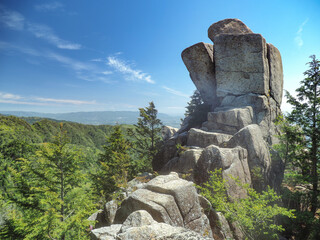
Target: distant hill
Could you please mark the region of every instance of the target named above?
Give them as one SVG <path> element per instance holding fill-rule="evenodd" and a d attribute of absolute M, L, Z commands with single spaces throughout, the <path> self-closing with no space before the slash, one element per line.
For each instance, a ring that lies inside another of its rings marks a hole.
<path fill-rule="evenodd" d="M 61 125 L 55 120 L 51 120 L 43 118 L 37 118 L 29 117 L 23 118 L 12 116 L 0 116 L 0 146 L 5 142 L 10 142 L 10 140 L 18 139 L 26 141 L 30 143 L 36 143 L 51 142 L 54 136 L 58 134 Z M 71 122 L 63 122 L 63 128 L 66 132 L 71 144 L 102 150 L 102 145 L 106 144 L 106 137 L 109 136 L 112 131 L 114 126 L 108 125 L 88 125 Z M 121 125 L 124 134 L 126 134 L 127 129 L 134 127 L 131 125 Z"/>
<path fill-rule="evenodd" d="M 107 111 L 85 112 L 58 113 L 57 114 L 49 113 L 30 112 L 18 111 L 0 111 L 1 114 L 6 115 L 11 115 L 19 117 L 31 117 L 48 118 L 54 120 L 60 120 L 75 122 L 85 124 L 100 125 L 105 124 L 109 125 L 122 124 L 133 124 L 137 123 L 137 119 L 139 116 L 139 112 L 135 111 Z M 180 127 L 180 118 L 182 117 L 176 116 L 172 116 L 162 113 L 158 113 L 158 118 L 162 121 L 164 125 L 168 125 L 174 127 Z"/>

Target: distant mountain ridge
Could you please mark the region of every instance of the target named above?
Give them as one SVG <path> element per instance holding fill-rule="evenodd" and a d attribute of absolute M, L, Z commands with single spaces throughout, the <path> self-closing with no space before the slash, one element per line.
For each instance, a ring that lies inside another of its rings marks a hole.
<path fill-rule="evenodd" d="M 139 116 L 139 111 L 105 111 L 83 112 L 57 113 L 42 113 L 38 112 L 16 111 L 0 111 L 1 114 L 6 115 L 11 115 L 19 117 L 35 117 L 48 118 L 58 120 L 70 121 L 85 124 L 99 125 L 106 124 L 110 125 L 121 124 L 133 124 L 137 123 L 137 119 Z M 162 113 L 158 113 L 158 118 L 162 121 L 164 125 L 168 125 L 174 127 L 180 127 L 181 120 L 179 116 L 172 116 Z"/>

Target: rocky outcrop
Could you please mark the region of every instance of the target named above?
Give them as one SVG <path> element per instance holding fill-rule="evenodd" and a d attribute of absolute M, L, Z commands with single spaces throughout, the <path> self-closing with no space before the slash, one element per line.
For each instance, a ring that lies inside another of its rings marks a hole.
<path fill-rule="evenodd" d="M 191 168 L 191 179 L 195 179 L 199 185 L 207 179 L 207 171 L 222 167 L 223 176 L 227 176 L 226 172 L 232 172 L 243 182 L 253 186 L 256 190 L 260 191 L 268 185 L 277 188 L 281 181 L 283 173 L 282 164 L 276 153 L 271 155 L 272 145 L 277 142 L 276 135 L 278 131 L 274 123 L 279 114 L 283 88 L 283 76 L 281 56 L 277 48 L 266 42 L 262 35 L 254 33 L 243 23 L 237 19 L 226 19 L 211 25 L 207 33 L 213 44 L 198 43 L 182 51 L 182 58 L 190 74 L 191 78 L 205 101 L 211 104 L 211 110 L 207 114 L 207 120 L 198 128 L 190 128 L 187 117 L 185 123 L 178 133 L 185 137 L 182 146 L 187 150 L 181 154 L 173 145 L 178 139 L 177 135 L 167 141 L 165 145 L 170 143 L 170 147 L 165 147 L 159 154 L 165 157 L 155 161 L 156 170 L 166 172 L 172 170 L 182 173 L 186 173 L 186 168 Z"/>
<path fill-rule="evenodd" d="M 208 217 L 204 214 L 204 210 L 200 203 L 199 197 L 193 183 L 179 178 L 177 173 L 172 172 L 168 175 L 161 175 L 151 180 L 143 186 L 129 194 L 127 198 L 122 203 L 116 214 L 114 222 L 111 226 L 94 229 L 91 234 L 93 239 L 122 239 L 126 240 L 133 239 L 133 240 L 148 239 L 152 236 L 156 239 L 212 239 L 212 229 Z"/>

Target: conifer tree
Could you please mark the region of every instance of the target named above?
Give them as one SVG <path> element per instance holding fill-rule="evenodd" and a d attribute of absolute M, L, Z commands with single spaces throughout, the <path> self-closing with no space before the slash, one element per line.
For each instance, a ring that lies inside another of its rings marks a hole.
<path fill-rule="evenodd" d="M 305 136 L 307 143 L 307 148 L 305 152 L 304 159 L 305 162 L 308 167 L 308 180 L 312 185 L 311 208 L 312 215 L 314 216 L 318 207 L 318 184 L 319 178 L 318 167 L 319 163 L 320 131 L 320 64 L 315 55 L 310 56 L 311 60 L 308 64 L 310 68 L 303 74 L 307 77 L 299 83 L 302 85 L 296 90 L 297 96 L 295 99 L 288 91 L 286 94 L 289 102 L 293 107 L 292 112 L 288 115 L 288 119 L 301 127 Z"/>
<path fill-rule="evenodd" d="M 204 103 L 204 102 L 199 91 L 197 90 L 196 89 L 191 97 L 190 96 L 191 100 L 188 103 L 185 114 L 186 117 L 190 116 L 191 118 L 189 121 L 190 128 L 191 127 L 196 127 L 196 126 L 201 124 L 205 121 L 207 120 L 207 114 L 209 111 L 211 107 L 210 105 Z"/>
<path fill-rule="evenodd" d="M 128 173 L 130 165 L 130 160 L 129 149 L 131 145 L 130 143 L 124 136 L 119 125 L 114 127 L 114 132 L 107 138 L 106 143 L 103 147 L 104 151 L 99 158 L 99 169 L 95 175 L 95 179 L 96 188 L 100 194 L 104 197 L 104 200 L 110 200 L 111 194 L 115 191 L 120 187 L 125 187 L 128 179 Z"/>
<path fill-rule="evenodd" d="M 162 125 L 161 121 L 157 117 L 158 112 L 153 102 L 150 102 L 148 107 L 144 108 L 139 108 L 140 116 L 137 123 L 134 129 L 129 129 L 128 133 L 134 140 L 134 150 L 138 153 L 139 157 L 139 162 L 135 162 L 135 167 L 137 171 L 151 171 L 152 167 L 151 165 L 152 161 L 155 157 L 162 143 L 161 133 Z"/>
<path fill-rule="evenodd" d="M 81 153 L 72 149 L 67 145 L 68 141 L 64 132 L 61 123 L 60 131 L 52 143 L 47 143 L 32 157 L 18 159 L 14 167 L 10 166 L 8 170 L 10 174 L 11 183 L 6 186 L 6 204 L 11 204 L 11 210 L 8 218 L 11 227 L 13 226 L 20 234 L 24 235 L 24 239 L 86 239 L 88 234 L 86 230 L 90 224 L 87 219 L 94 209 L 90 185 L 82 168 L 83 159 Z M 0 234 L 6 236 L 6 229 L 1 229 Z"/>

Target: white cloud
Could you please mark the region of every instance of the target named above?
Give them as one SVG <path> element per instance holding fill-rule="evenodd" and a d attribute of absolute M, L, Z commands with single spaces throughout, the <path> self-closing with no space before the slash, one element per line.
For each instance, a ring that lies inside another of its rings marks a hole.
<path fill-rule="evenodd" d="M 16 104 L 29 105 L 46 105 L 61 104 L 82 105 L 97 105 L 96 101 L 75 100 L 73 99 L 57 99 L 53 98 L 35 97 L 23 97 L 19 95 L 8 93 L 0 92 L 0 103 Z"/>
<path fill-rule="evenodd" d="M 27 30 L 33 34 L 38 38 L 39 38 L 43 39 L 61 49 L 77 50 L 81 48 L 81 45 L 76 43 L 72 43 L 67 41 L 60 38 L 55 34 L 51 28 L 45 25 L 30 23 L 28 23 L 27 28 Z"/>
<path fill-rule="evenodd" d="M 103 71 L 102 74 L 105 75 L 109 75 L 113 73 L 112 71 Z"/>
<path fill-rule="evenodd" d="M 96 62 L 103 62 L 105 61 L 101 58 L 95 58 L 97 59 L 92 59 L 89 61 Z"/>
<path fill-rule="evenodd" d="M 189 98 L 189 95 L 183 93 L 177 90 L 175 90 L 171 88 L 164 86 L 161 87 L 166 90 L 168 92 L 175 95 L 183 97 Z"/>
<path fill-rule="evenodd" d="M 297 47 L 302 47 L 304 43 L 302 37 L 302 33 L 303 29 L 307 22 L 308 22 L 309 18 L 307 18 L 300 26 L 296 34 L 296 36 L 294 40 L 295 40 L 295 43 L 299 46 Z"/>
<path fill-rule="evenodd" d="M 6 100 L 0 99 L 0 103 L 12 104 L 23 105 L 33 105 L 42 106 L 46 106 L 50 105 L 50 104 L 35 102 L 22 101 L 10 100 Z"/>
<path fill-rule="evenodd" d="M 16 30 L 22 30 L 24 27 L 24 16 L 19 13 L 18 12 L 9 10 L 0 5 L 0 23 L 1 23 L 7 27 Z"/>
<path fill-rule="evenodd" d="M 81 105 L 85 105 L 90 104 L 88 105 L 95 104 L 96 104 L 96 101 L 84 101 L 80 100 L 64 99 L 58 99 L 48 98 L 44 98 L 36 97 L 38 98 L 33 98 L 36 100 L 42 102 L 48 102 L 59 103 L 66 104 Z"/>
<path fill-rule="evenodd" d="M 156 82 L 152 80 L 150 75 L 141 71 L 141 70 L 134 69 L 129 65 L 122 60 L 113 56 L 109 56 L 107 59 L 107 65 L 113 68 L 117 71 L 123 74 L 127 80 L 134 81 L 144 81 L 148 83 L 154 84 Z"/>
<path fill-rule="evenodd" d="M 9 93 L 6 93 L 0 92 L 0 99 L 13 99 L 15 100 L 23 98 L 21 96 Z"/>
<path fill-rule="evenodd" d="M 56 2 L 48 3 L 47 3 L 36 5 L 35 4 L 35 9 L 38 11 L 48 12 L 49 11 L 53 11 L 59 9 L 63 9 L 64 5 L 62 3 L 58 2 L 54 1 Z"/>
<path fill-rule="evenodd" d="M 46 57 L 57 61 L 67 66 L 67 67 L 71 67 L 73 69 L 77 71 L 86 70 L 91 70 L 92 67 L 88 64 L 75 60 L 53 52 L 49 52 L 45 55 L 44 56 Z"/>

